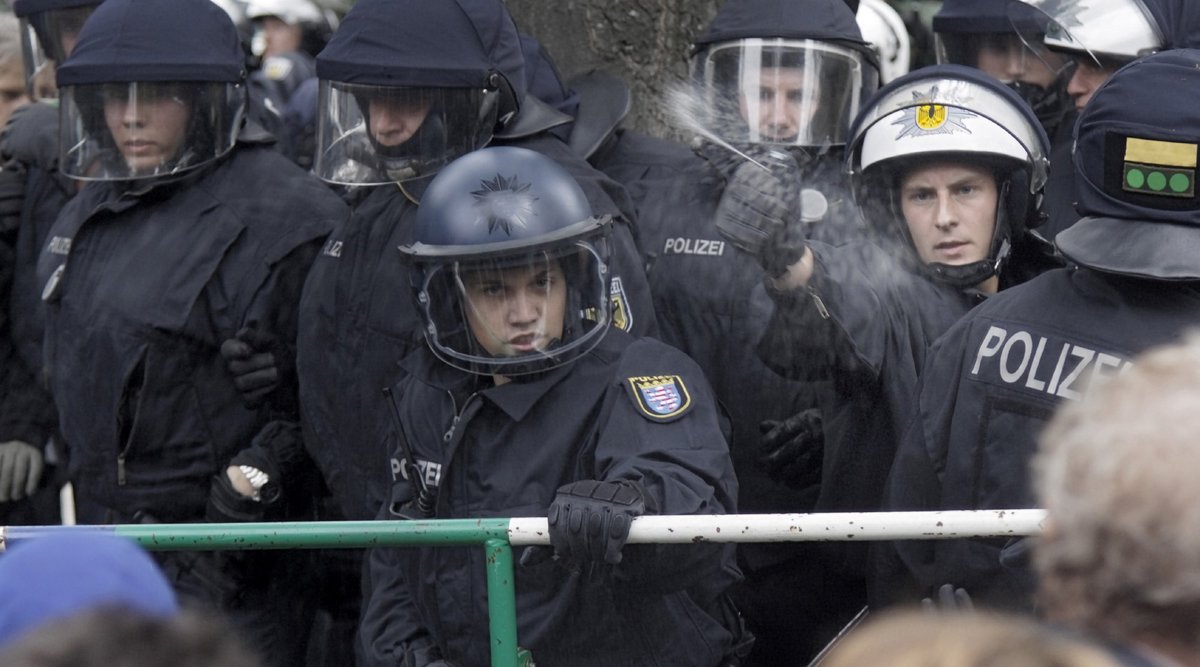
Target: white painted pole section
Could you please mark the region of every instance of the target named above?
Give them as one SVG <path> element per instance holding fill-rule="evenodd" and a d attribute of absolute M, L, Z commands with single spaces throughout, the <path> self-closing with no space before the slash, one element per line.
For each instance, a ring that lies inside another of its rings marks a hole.
<path fill-rule="evenodd" d="M 1011 537 L 1036 535 L 1041 532 L 1046 511 L 1039 509 L 999 510 L 846 513 L 647 516 L 635 518 L 630 529 L 629 543 L 688 543 L 700 541 L 726 542 L 863 541 L 923 539 L 950 539 L 991 536 Z M 511 545 L 549 545 L 547 520 L 543 517 L 510 519 L 508 532 Z"/>

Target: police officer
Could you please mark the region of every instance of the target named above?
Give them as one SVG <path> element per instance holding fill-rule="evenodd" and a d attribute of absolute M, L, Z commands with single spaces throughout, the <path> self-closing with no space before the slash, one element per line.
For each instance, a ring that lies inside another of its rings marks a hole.
<path fill-rule="evenodd" d="M 538 153 L 512 146 L 476 150 L 442 169 L 423 195 L 411 244 L 402 247 L 428 343 L 402 361 L 409 374 L 395 386 L 399 473 L 380 518 L 548 516 L 554 559 L 543 546 L 527 549 L 516 572 L 518 637 L 539 664 L 608 665 L 718 665 L 731 652 L 733 639 L 720 614 L 721 593 L 736 576 L 729 547 L 718 545 L 625 545 L 631 518 L 644 514 L 709 514 L 735 511 L 736 483 L 712 394 L 698 366 L 680 352 L 651 338 L 635 338 L 613 326 L 608 269 L 612 216 L 593 216 L 585 194 L 564 169 Z M 363 637 L 369 665 L 487 664 L 489 651 L 484 595 L 484 554 L 477 549 L 424 548 L 373 552 Z"/>
<path fill-rule="evenodd" d="M 571 119 L 526 94 L 520 42 L 513 20 L 499 0 L 464 0 L 433 4 L 411 0 L 362 0 L 354 6 L 316 62 L 324 97 L 315 168 L 317 175 L 330 182 L 360 187 L 352 216 L 334 232 L 315 263 L 301 303 L 309 323 L 300 333 L 299 367 L 307 443 L 347 518 L 372 518 L 386 497 L 387 481 L 378 464 L 388 458 L 386 431 L 390 422 L 381 390 L 400 379 L 396 363 L 419 344 L 420 318 L 407 299 L 393 288 L 406 278 L 390 253 L 410 235 L 418 201 L 430 178 L 451 159 L 489 144 L 519 145 L 543 153 L 563 165 L 578 180 L 598 214 L 619 216 L 613 234 L 612 294 L 615 326 L 637 333 L 656 330 L 640 258 L 631 233 L 632 208 L 621 187 L 597 172 L 548 131 Z"/>
<path fill-rule="evenodd" d="M 285 372 L 293 355 L 300 285 L 332 222 L 345 215 L 345 205 L 322 184 L 270 149 L 266 135 L 245 123 L 245 72 L 236 30 L 226 14 L 208 0 L 107 0 L 90 15 L 71 54 L 57 69 L 64 132 L 59 165 L 64 174 L 88 184 L 60 213 L 40 258 L 38 275 L 46 308 L 46 367 L 70 457 L 70 476 L 79 495 L 107 509 L 106 521 L 232 521 L 295 517 L 307 502 L 303 448 L 296 428 L 266 427 L 271 417 L 296 421 L 295 378 Z M 183 599 L 227 610 L 270 664 L 295 665 L 304 651 L 297 625 L 305 587 L 295 585 L 297 556 L 175 553 L 162 556 L 164 567 Z M 242 391 L 260 353 L 272 355 L 279 375 L 273 391 Z"/>
<path fill-rule="evenodd" d="M 324 47 L 337 25 L 336 15 L 330 10 L 321 7 L 311 0 L 254 0 L 246 6 L 246 17 L 255 26 L 250 48 L 256 57 L 261 58 L 260 66 L 250 73 L 250 89 L 260 95 L 268 109 L 279 116 L 278 130 L 281 151 L 305 168 L 311 167 L 315 141 L 317 109 L 315 55 Z"/>
<path fill-rule="evenodd" d="M 1046 171 L 1047 139 L 1031 109 L 1011 89 L 975 69 L 943 64 L 912 72 L 888 84 L 860 113 L 851 132 L 848 159 L 855 196 L 874 233 L 871 242 L 834 246 L 803 238 L 795 213 L 760 189 L 725 190 L 729 216 L 718 218 L 719 229 L 733 245 L 755 257 L 767 272 L 766 287 L 776 307 L 757 351 L 768 366 L 794 378 L 831 378 L 833 395 L 824 399 L 825 441 L 821 455 L 801 449 L 794 456 L 818 456 L 823 460 L 816 511 L 871 511 L 881 507 L 882 487 L 895 450 L 895 442 L 909 412 L 927 345 L 995 288 L 1011 241 L 1033 216 Z M 837 545 L 822 553 L 838 573 L 864 586 L 866 554 L 855 545 Z"/>
<path fill-rule="evenodd" d="M 862 235 L 864 226 L 851 200 L 841 160 L 851 121 L 878 83 L 873 50 L 861 38 L 853 13 L 842 0 L 732 0 L 723 6 L 694 48 L 691 99 L 696 105 L 694 118 L 707 137 L 698 152 L 702 155 L 678 177 L 652 182 L 641 212 L 643 244 L 653 257 L 649 276 L 663 338 L 699 362 L 732 424 L 731 449 L 740 484 L 739 507 L 745 512 L 799 512 L 813 508 L 819 462 L 801 466 L 785 455 L 773 456 L 777 448 L 822 437 L 816 394 L 827 387 L 783 379 L 760 361 L 754 351 L 773 304 L 760 288 L 761 271 L 752 257 L 736 251 L 718 232 L 717 220 L 723 195 L 755 175 L 737 171 L 748 159 L 788 165 L 782 205 L 807 212 L 805 223 L 811 235 L 838 243 Z M 759 544 L 739 546 L 739 561 L 748 578 L 734 595 L 757 639 L 750 664 L 791 664 L 814 655 L 862 605 L 862 587 L 848 593 L 837 575 L 823 570 L 806 545 Z"/>
<path fill-rule="evenodd" d="M 1051 140 L 1051 168 L 1041 208 L 1046 218 L 1045 223 L 1014 240 L 1013 259 L 1007 266 L 1009 283 L 1022 282 L 1036 274 L 1063 265 L 1052 246 L 1053 235 L 1077 219 L 1073 206 L 1071 156 L 1071 137 L 1075 119 L 1074 104 L 1066 90 L 1075 70 L 1074 61 L 1061 52 L 1050 50 L 1045 43 L 1046 26 L 1053 21 L 1039 10 L 1016 0 L 996 2 L 989 0 L 946 0 L 931 22 L 936 40 L 938 62 L 959 64 L 978 68 L 1009 85 L 1031 105 Z"/>
<path fill-rule="evenodd" d="M 30 507 L 6 515 L 9 523 L 51 523 L 59 521 L 57 484 L 61 469 L 46 461 L 62 463 L 63 448 L 52 441 L 57 421 L 53 401 L 44 384 L 42 369 L 43 311 L 36 274 L 37 261 L 50 228 L 65 203 L 77 190 L 71 180 L 60 174 L 57 167 L 58 115 L 55 105 L 54 66 L 68 54 L 86 17 L 91 13 L 99 0 L 17 0 L 12 8 L 20 20 L 26 93 L 38 102 L 18 108 L 0 133 L 0 157 L 5 161 L 0 171 L 0 234 L 5 251 L 12 254 L 3 266 L 10 272 L 8 283 L 0 287 L 8 298 L 3 307 L 8 322 L 0 330 L 10 350 L 0 388 L 0 502 L 20 500 L 41 486 L 42 491 Z"/>
<path fill-rule="evenodd" d="M 1176 93 L 1200 82 L 1200 52 L 1188 49 L 1146 56 L 1116 73 L 1082 110 L 1076 127 L 1074 159 L 1077 207 L 1084 218 L 1055 238 L 1060 251 L 1076 268 L 1053 271 L 990 299 L 947 331 L 928 354 L 914 422 L 900 446 L 889 485 L 888 509 L 965 509 L 1032 507 L 1026 468 L 1040 430 L 1059 402 L 1084 397 L 1090 386 L 1124 369 L 1133 353 L 1173 339 L 1200 317 L 1199 269 L 1194 250 L 1200 237 L 1200 207 L 1195 185 L 1200 116 L 1187 98 Z M 1000 539 L 975 539 L 936 544 L 904 543 L 894 545 L 899 557 L 882 564 L 882 587 L 893 587 L 892 597 L 916 594 L 947 582 L 966 589 L 975 600 L 994 605 L 1029 608 L 1032 580 L 1021 559 L 1024 545 Z"/>

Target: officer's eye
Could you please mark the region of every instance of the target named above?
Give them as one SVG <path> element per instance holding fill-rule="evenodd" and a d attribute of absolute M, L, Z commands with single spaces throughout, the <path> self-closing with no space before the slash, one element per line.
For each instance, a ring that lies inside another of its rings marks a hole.
<path fill-rule="evenodd" d="M 775 96 L 775 90 L 768 88 L 760 88 L 759 99 L 764 102 L 770 102 L 774 100 Z"/>
<path fill-rule="evenodd" d="M 543 273 L 536 276 L 535 283 L 538 288 L 545 290 L 549 290 L 554 285 L 555 281 L 554 277 L 548 273 Z"/>
<path fill-rule="evenodd" d="M 932 200 L 936 194 L 931 190 L 921 189 L 919 190 L 909 190 L 905 197 L 908 201 L 916 203 L 924 203 Z"/>
<path fill-rule="evenodd" d="M 800 90 L 793 90 L 788 93 L 787 98 L 789 102 L 796 104 L 802 102 L 805 96 L 804 91 Z"/>

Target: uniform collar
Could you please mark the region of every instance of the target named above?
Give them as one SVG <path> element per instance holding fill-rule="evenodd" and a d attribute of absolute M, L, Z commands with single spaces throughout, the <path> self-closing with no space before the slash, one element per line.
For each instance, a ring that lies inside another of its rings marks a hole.
<path fill-rule="evenodd" d="M 500 386 L 493 385 L 490 377 L 482 381 L 483 388 L 477 392 L 499 408 L 515 422 L 521 421 L 544 396 L 562 381 L 569 373 L 572 365 L 576 361 L 550 370 L 516 379 Z M 423 383 L 456 395 L 468 393 L 471 386 L 480 382 L 479 376 L 451 367 L 436 357 L 427 346 L 423 346 L 400 362 L 401 368 Z"/>

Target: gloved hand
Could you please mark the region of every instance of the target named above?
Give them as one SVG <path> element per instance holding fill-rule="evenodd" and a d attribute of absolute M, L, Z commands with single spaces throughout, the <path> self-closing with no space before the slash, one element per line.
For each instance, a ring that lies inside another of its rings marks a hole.
<path fill-rule="evenodd" d="M 238 331 L 233 338 L 225 340 L 222 344 L 220 350 L 245 405 L 251 409 L 259 407 L 279 387 L 290 370 L 289 358 L 275 336 L 256 329 L 247 327 Z"/>
<path fill-rule="evenodd" d="M 765 434 L 760 444 L 759 463 L 772 479 L 795 489 L 806 488 L 820 481 L 822 470 L 824 447 L 824 435 L 820 410 L 812 407 L 782 421 L 768 420 L 761 423 L 760 430 Z"/>
<path fill-rule="evenodd" d="M 648 508 L 645 495 L 640 486 L 626 480 L 614 481 L 580 480 L 560 487 L 548 510 L 548 523 L 551 543 L 558 557 L 577 562 L 604 562 L 615 565 L 622 561 L 621 551 L 628 536 L 632 518 L 647 513 Z"/>
<path fill-rule="evenodd" d="M 946 583 L 938 588 L 936 601 L 932 598 L 922 598 L 922 605 L 923 610 L 930 613 L 961 613 L 974 611 L 973 601 L 965 589 Z"/>
<path fill-rule="evenodd" d="M 754 256 L 771 277 L 780 275 L 803 256 L 806 242 L 802 229 L 801 206 L 801 186 L 798 167 L 791 156 L 781 151 L 771 151 L 763 160 L 769 171 L 750 161 L 741 162 L 730 173 L 716 212 L 716 225 L 719 233 L 737 248 Z"/>
<path fill-rule="evenodd" d="M 23 105 L 13 111 L 0 133 L 0 155 L 6 161 L 15 160 L 25 164 L 36 166 L 46 171 L 56 171 L 58 166 L 58 141 L 59 119 L 58 108 L 45 103 L 36 102 Z"/>
<path fill-rule="evenodd" d="M 226 470 L 221 470 L 212 477 L 206 512 L 206 521 L 215 523 L 255 522 L 265 518 L 269 503 L 256 500 L 239 492 L 234 486 Z"/>
<path fill-rule="evenodd" d="M 0 502 L 17 501 L 33 494 L 39 483 L 44 467 L 43 455 L 39 449 L 27 443 L 19 441 L 0 442 Z"/>

